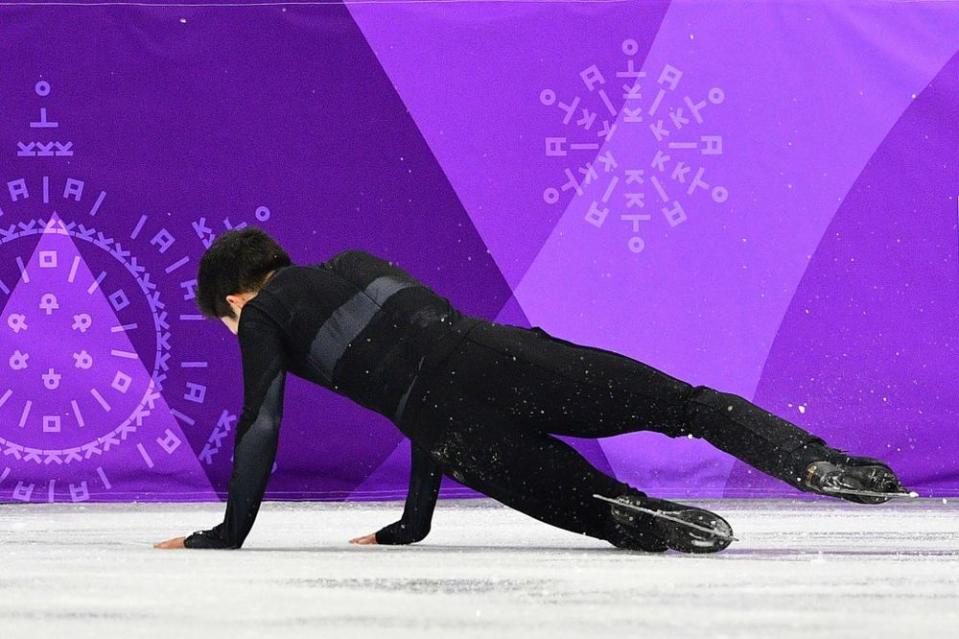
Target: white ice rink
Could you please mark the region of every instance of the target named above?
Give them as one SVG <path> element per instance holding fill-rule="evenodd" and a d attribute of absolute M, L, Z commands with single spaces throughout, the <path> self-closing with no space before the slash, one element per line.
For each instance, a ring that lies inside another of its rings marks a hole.
<path fill-rule="evenodd" d="M 694 502 L 724 514 L 742 540 L 718 555 L 647 554 L 619 550 L 604 542 L 553 528 L 486 500 L 440 500 L 429 538 L 414 546 L 352 546 L 347 539 L 373 531 L 400 516 L 402 502 L 348 504 L 265 502 L 244 548 L 238 551 L 158 550 L 151 543 L 213 525 L 222 519 L 223 504 L 0 505 L 0 638 L 143 637 L 418 637 L 661 637 L 802 639 L 900 637 L 914 639 L 959 637 L 959 502 L 926 501 L 869 507 L 841 502 L 744 501 Z"/>

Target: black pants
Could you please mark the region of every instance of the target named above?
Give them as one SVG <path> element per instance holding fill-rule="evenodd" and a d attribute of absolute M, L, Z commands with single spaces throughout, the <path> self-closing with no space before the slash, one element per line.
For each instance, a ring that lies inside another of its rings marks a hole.
<path fill-rule="evenodd" d="M 822 440 L 738 396 L 703 386 L 694 386 L 626 356 L 553 337 L 537 326 L 532 329 L 483 321 L 472 328 L 444 362 L 425 373 L 413 400 L 416 416 L 405 428 L 407 436 L 430 453 L 446 473 L 461 483 L 526 514 L 557 527 L 618 543 L 608 504 L 592 497 L 593 493 L 609 496 L 644 493 L 598 470 L 569 445 L 551 434 L 581 437 L 605 437 L 636 431 L 655 431 L 672 437 L 691 436 L 701 438 L 756 468 L 796 486 L 805 467 L 828 452 Z"/>

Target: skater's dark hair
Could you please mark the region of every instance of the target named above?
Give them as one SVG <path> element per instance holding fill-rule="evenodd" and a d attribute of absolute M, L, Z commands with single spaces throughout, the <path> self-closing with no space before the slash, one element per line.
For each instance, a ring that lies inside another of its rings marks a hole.
<path fill-rule="evenodd" d="M 249 225 L 239 229 L 231 230 L 220 235 L 205 252 L 200 261 L 197 278 L 196 304 L 206 318 L 235 317 L 232 309 L 225 299 L 227 295 L 258 291 L 263 284 L 264 277 L 271 271 L 292 264 L 290 257 L 276 241 L 261 229 Z"/>

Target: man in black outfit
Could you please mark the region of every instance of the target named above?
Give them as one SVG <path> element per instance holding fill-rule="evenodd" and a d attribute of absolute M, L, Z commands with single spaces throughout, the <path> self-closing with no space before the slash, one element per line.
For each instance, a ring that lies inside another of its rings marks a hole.
<path fill-rule="evenodd" d="M 198 274 L 197 303 L 204 316 L 220 318 L 240 340 L 245 401 L 236 429 L 233 466 L 224 521 L 211 528 L 156 544 L 160 548 L 240 548 L 254 523 L 276 453 L 287 371 L 325 387 L 389 418 L 411 440 L 412 464 L 408 496 L 401 519 L 352 543 L 407 544 L 422 540 L 428 532 L 443 474 L 545 523 L 605 540 L 618 547 L 648 551 L 716 552 L 732 540 L 729 523 L 710 511 L 654 498 L 596 469 L 573 448 L 554 436 L 605 437 L 644 429 L 674 437 L 696 436 L 798 489 L 866 503 L 880 503 L 904 489 L 890 468 L 878 460 L 850 456 L 827 446 L 823 440 L 736 395 L 689 384 L 624 355 L 559 339 L 538 327 L 527 329 L 463 315 L 442 297 L 398 267 L 362 250 L 346 250 L 317 265 L 294 265 L 280 246 L 261 229 L 247 227 L 222 234 L 203 255 Z"/>

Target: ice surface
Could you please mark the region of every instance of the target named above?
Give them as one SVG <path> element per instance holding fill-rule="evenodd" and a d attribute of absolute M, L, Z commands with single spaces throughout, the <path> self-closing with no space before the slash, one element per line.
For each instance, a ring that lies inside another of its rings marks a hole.
<path fill-rule="evenodd" d="M 402 503 L 317 503 L 265 502 L 245 547 L 239 551 L 153 550 L 151 543 L 213 525 L 222 519 L 223 504 L 0 504 L 0 636 L 7 637 L 413 637 L 692 637 L 701 638 L 959 637 L 959 509 L 953 501 L 921 500 L 872 507 L 829 501 L 694 501 L 727 517 L 741 541 L 716 556 L 653 555 L 616 549 L 608 543 L 556 529 L 486 499 L 440 501 L 429 538 L 413 546 L 352 546 L 346 541 L 393 521 L 401 513 Z"/>

